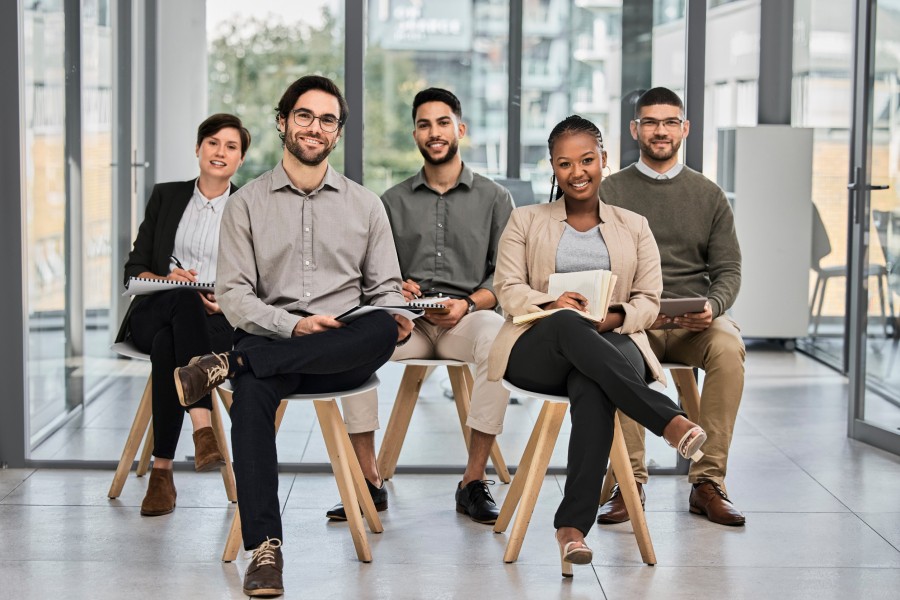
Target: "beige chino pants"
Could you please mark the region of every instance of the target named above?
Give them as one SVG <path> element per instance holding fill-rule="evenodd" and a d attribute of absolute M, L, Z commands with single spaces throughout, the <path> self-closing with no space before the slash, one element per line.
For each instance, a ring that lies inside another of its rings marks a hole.
<path fill-rule="evenodd" d="M 698 423 L 706 432 L 709 438 L 702 447 L 705 456 L 698 462 L 691 464 L 688 479 L 693 483 L 703 480 L 711 480 L 725 489 L 724 481 L 727 468 L 727 458 L 743 390 L 745 349 L 737 324 L 727 316 L 719 316 L 706 331 L 692 332 L 682 329 L 660 330 L 647 330 L 647 334 L 654 353 L 661 362 L 678 362 L 702 369 L 704 376 Z M 621 423 L 636 481 L 645 484 L 649 478 L 645 463 L 644 428 L 620 412 Z M 693 419 L 697 419 L 697 415 L 689 415 Z"/>
<path fill-rule="evenodd" d="M 501 432 L 510 393 L 500 383 L 487 380 L 488 358 L 491 347 L 504 321 L 503 317 L 491 310 L 481 310 L 464 316 L 452 329 L 446 329 L 430 324 L 422 318 L 417 319 L 409 341 L 395 350 L 390 360 L 419 359 L 450 359 L 464 361 L 475 366 L 471 403 L 467 426 L 478 431 L 495 435 Z M 344 420 L 349 433 L 362 433 L 379 429 L 377 392 L 373 391 L 356 397 L 342 405 Z"/>

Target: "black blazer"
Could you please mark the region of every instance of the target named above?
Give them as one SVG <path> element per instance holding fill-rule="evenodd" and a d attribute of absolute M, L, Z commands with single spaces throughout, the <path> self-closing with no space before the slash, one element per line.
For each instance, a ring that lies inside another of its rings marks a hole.
<path fill-rule="evenodd" d="M 140 226 L 131 251 L 124 267 L 123 285 L 132 277 L 136 277 L 147 271 L 160 275 L 168 274 L 171 256 L 178 226 L 190 200 L 193 195 L 196 179 L 183 182 L 172 182 L 156 184 L 147 203 L 145 218 Z M 120 343 L 129 337 L 129 319 L 134 309 L 145 296 L 135 296 L 129 306 L 115 341 Z M 239 189 L 232 182 L 231 193 Z"/>

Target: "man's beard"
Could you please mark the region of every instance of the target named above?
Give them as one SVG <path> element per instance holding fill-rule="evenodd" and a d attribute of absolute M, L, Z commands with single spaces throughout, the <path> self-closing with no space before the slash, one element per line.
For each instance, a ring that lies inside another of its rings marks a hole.
<path fill-rule="evenodd" d="M 655 138 L 648 143 L 639 140 L 639 145 L 642 155 L 645 155 L 654 160 L 662 162 L 670 159 L 678 153 L 681 144 L 681 140 L 676 141 L 672 140 L 668 150 L 657 150 L 653 148 L 652 144 Z"/>
<path fill-rule="evenodd" d="M 285 146 L 294 157 L 302 164 L 308 166 L 317 166 L 323 162 L 330 154 L 336 145 L 333 144 L 329 146 L 327 140 L 320 137 L 311 136 L 307 135 L 302 137 L 313 137 L 326 143 L 318 152 L 305 150 L 296 139 L 293 134 L 285 137 Z"/>
<path fill-rule="evenodd" d="M 442 157 L 438 158 L 433 158 L 429 152 L 427 146 L 418 146 L 419 150 L 426 162 L 427 162 L 433 165 L 439 165 L 450 161 L 457 155 L 459 148 L 459 142 L 454 140 L 449 142 L 446 154 Z"/>

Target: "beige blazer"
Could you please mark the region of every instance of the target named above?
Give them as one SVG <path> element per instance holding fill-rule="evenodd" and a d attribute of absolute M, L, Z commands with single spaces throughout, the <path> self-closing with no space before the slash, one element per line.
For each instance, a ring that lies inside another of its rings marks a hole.
<path fill-rule="evenodd" d="M 555 272 L 556 252 L 565 229 L 566 209 L 563 199 L 551 203 L 527 206 L 515 209 L 500 239 L 494 281 L 495 292 L 506 319 L 492 347 L 489 359 L 488 378 L 495 382 L 504 376 L 510 352 L 518 338 L 534 324 L 513 325 L 512 317 L 542 310 L 539 306 L 557 299 L 547 294 L 550 275 Z M 600 230 L 608 248 L 612 272 L 618 276 L 612 299 L 612 305 L 621 305 L 625 314 L 623 325 L 613 331 L 630 336 L 641 352 L 655 379 L 665 384 L 664 372 L 651 349 L 644 329 L 654 322 L 659 312 L 660 296 L 663 287 L 659 252 L 646 218 L 624 209 L 599 202 Z"/>

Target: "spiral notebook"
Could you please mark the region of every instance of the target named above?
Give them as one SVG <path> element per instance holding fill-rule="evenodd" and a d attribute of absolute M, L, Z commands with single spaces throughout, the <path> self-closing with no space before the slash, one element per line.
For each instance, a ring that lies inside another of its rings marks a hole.
<path fill-rule="evenodd" d="M 144 295 L 176 289 L 193 289 L 204 292 L 214 292 L 215 282 L 190 282 L 147 278 L 131 277 L 126 284 L 123 296 L 131 296 Z"/>

